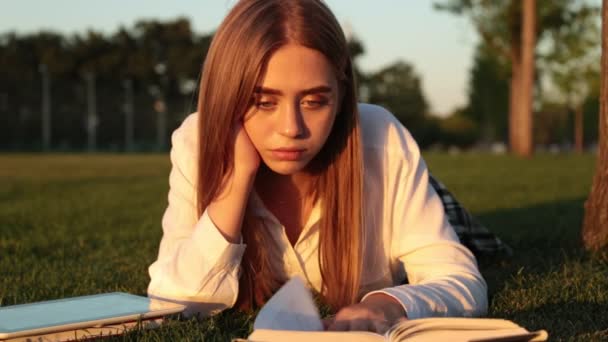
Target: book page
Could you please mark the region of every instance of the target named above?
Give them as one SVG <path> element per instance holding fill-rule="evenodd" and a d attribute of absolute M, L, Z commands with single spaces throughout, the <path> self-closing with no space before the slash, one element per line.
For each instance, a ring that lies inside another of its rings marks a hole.
<path fill-rule="evenodd" d="M 254 342 L 281 342 L 285 341 L 294 342 L 337 342 L 382 342 L 386 341 L 384 336 L 370 332 L 358 331 L 316 331 L 312 332 L 292 331 L 260 330 L 255 330 L 248 338 L 246 341 Z"/>
<path fill-rule="evenodd" d="M 262 342 L 280 342 L 284 341 L 297 342 L 306 342 L 310 341 L 319 342 L 333 342 L 337 341 L 346 342 L 381 342 L 385 341 L 406 342 L 432 342 L 439 341 L 462 342 L 521 342 L 546 341 L 547 335 L 545 331 L 529 333 L 524 328 L 518 328 L 514 329 L 486 330 L 428 330 L 408 336 L 401 336 L 391 339 L 385 339 L 384 336 L 369 332 L 357 331 L 342 332 L 334 331 L 310 331 L 306 332 L 300 331 L 256 330 L 245 340 L 239 341 Z"/>
<path fill-rule="evenodd" d="M 531 333 L 525 329 L 510 321 L 501 319 L 459 318 L 425 318 L 421 319 L 405 321 L 393 327 L 387 334 L 390 341 L 407 341 L 416 342 L 440 340 L 448 339 L 452 341 L 545 341 L 547 337 L 546 332 L 542 331 Z"/>
<path fill-rule="evenodd" d="M 398 339 L 418 333 L 437 330 L 481 330 L 514 329 L 521 327 L 511 321 L 500 319 L 468 318 L 447 317 L 440 318 L 425 318 L 413 320 L 406 320 L 392 327 L 387 333 L 390 339 Z"/>
<path fill-rule="evenodd" d="M 469 331 L 465 330 L 442 330 L 428 331 L 399 338 L 389 340 L 396 342 L 422 342 L 439 341 L 462 342 L 521 342 L 546 341 L 546 335 L 543 331 L 531 333 L 522 328 L 517 329 L 495 330 L 473 330 Z"/>
<path fill-rule="evenodd" d="M 263 307 L 260 311 L 254 323 L 254 330 L 262 329 L 281 330 L 316 331 L 323 331 L 323 325 L 311 294 L 300 277 L 294 277 L 285 284 Z"/>

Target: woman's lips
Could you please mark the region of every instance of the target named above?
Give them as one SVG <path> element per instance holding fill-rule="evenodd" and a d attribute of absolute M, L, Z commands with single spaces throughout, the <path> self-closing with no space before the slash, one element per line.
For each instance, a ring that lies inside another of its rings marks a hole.
<path fill-rule="evenodd" d="M 275 150 L 271 150 L 271 152 L 275 159 L 287 161 L 295 161 L 301 159 L 305 151 L 304 149 L 273 149 Z"/>

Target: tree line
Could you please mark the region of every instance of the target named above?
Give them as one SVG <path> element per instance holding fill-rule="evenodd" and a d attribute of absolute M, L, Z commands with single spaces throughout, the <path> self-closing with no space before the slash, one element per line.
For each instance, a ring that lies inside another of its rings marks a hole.
<path fill-rule="evenodd" d="M 186 115 L 196 110 L 198 81 L 204 59 L 213 35 L 194 33 L 187 18 L 168 21 L 144 20 L 106 35 L 93 31 L 69 36 L 48 32 L 20 35 L 11 32 L 0 35 L 0 150 L 84 150 L 128 151 L 167 150 L 170 133 L 178 126 Z M 516 82 L 521 31 L 522 1 L 484 1 L 448 0 L 436 5 L 438 9 L 469 17 L 482 38 L 475 54 L 468 85 L 468 104 L 443 120 L 430 113 L 428 102 L 421 88 L 422 78 L 410 63 L 398 60 L 373 72 L 364 72 L 355 66 L 357 59 L 366 52 L 363 42 L 352 36 L 349 45 L 354 62 L 362 100 L 382 105 L 390 109 L 407 126 L 423 148 L 435 145 L 468 147 L 475 145 L 489 146 L 495 143 L 514 144 L 519 140 L 508 133 L 527 131 L 511 122 L 517 109 L 514 91 L 520 88 Z M 539 3 L 536 9 L 536 45 L 540 45 L 534 57 L 536 74 L 532 95 L 534 110 L 530 116 L 536 123 L 530 130 L 528 139 L 541 145 L 573 143 L 580 149 L 597 141 L 597 122 L 599 87 L 599 11 L 584 2 L 558 0 Z M 543 80 L 548 80 L 552 87 L 548 90 Z"/>
<path fill-rule="evenodd" d="M 64 36 L 53 32 L 42 32 L 25 35 L 6 33 L 0 36 L 0 116 L 0 146 L 5 149 L 29 149 L 76 150 L 87 148 L 110 150 L 130 150 L 165 149 L 168 130 L 177 124 L 186 112 L 194 110 L 196 81 L 212 36 L 193 34 L 188 20 L 181 18 L 170 22 L 140 21 L 128 29 L 123 27 L 111 35 L 90 31 L 83 35 Z M 50 112 L 50 141 L 43 141 L 41 116 L 45 110 Z M 132 122 L 132 140 L 127 142 L 126 131 L 127 118 Z M 162 137 L 156 137 L 160 126 L 164 126 Z M 96 140 L 90 142 L 90 136 L 94 131 Z"/>
<path fill-rule="evenodd" d="M 214 33 L 201 35 L 193 32 L 188 18 L 179 19 L 164 22 L 153 20 L 139 21 L 129 28 L 122 27 L 115 33 L 106 36 L 93 30 L 82 35 L 64 36 L 50 31 L 23 35 L 8 33 L 0 35 L 0 149 L 9 150 L 53 150 L 64 151 L 83 150 L 130 151 L 167 150 L 170 133 L 179 125 L 186 115 L 196 110 L 198 83 L 203 63 Z M 419 128 L 424 124 L 428 105 L 421 88 L 420 78 L 411 65 L 399 60 L 376 73 L 365 74 L 357 67 L 355 71 L 368 101 L 379 102 L 390 108 L 424 141 Z M 354 60 L 365 53 L 363 43 L 355 38 L 348 43 Z"/>

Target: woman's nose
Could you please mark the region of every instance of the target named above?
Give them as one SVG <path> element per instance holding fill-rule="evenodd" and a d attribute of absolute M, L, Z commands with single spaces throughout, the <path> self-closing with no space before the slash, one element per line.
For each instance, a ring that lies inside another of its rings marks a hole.
<path fill-rule="evenodd" d="M 278 133 L 284 136 L 291 138 L 296 138 L 302 136 L 304 132 L 304 125 L 300 111 L 298 107 L 293 105 L 283 107 L 279 113 L 277 129 Z"/>

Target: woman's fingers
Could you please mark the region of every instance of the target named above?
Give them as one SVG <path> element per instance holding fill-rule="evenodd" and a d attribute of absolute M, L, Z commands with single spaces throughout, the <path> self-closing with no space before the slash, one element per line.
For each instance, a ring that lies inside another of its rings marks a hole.
<path fill-rule="evenodd" d="M 349 321 L 343 320 L 334 320 L 334 322 L 329 326 L 328 330 L 333 331 L 346 331 L 350 330 L 349 327 Z"/>
<path fill-rule="evenodd" d="M 383 334 L 390 329 L 390 325 L 385 321 L 373 321 L 374 327 L 374 331 L 380 334 Z"/>
<path fill-rule="evenodd" d="M 255 174 L 260 165 L 261 159 L 249 136 L 241 123 L 240 123 L 235 127 L 234 135 L 235 133 L 234 142 L 234 156 L 235 168 L 238 173 L 243 173 L 246 175 Z"/>
<path fill-rule="evenodd" d="M 351 305 L 343 308 L 333 317 L 328 318 L 324 324 L 325 330 L 342 331 L 354 330 L 357 331 L 370 331 L 382 334 L 386 332 L 393 324 L 397 323 L 402 320 L 406 317 L 396 318 L 397 315 L 390 315 L 393 311 L 398 312 L 403 310 L 399 303 L 397 303 L 398 307 L 394 310 L 388 310 L 393 303 L 391 298 L 389 302 L 386 297 L 370 297 L 370 300 Z"/>
<path fill-rule="evenodd" d="M 373 331 L 374 324 L 372 321 L 365 319 L 356 319 L 348 322 L 349 328 L 346 330 L 361 331 Z"/>
<path fill-rule="evenodd" d="M 322 318 L 322 322 L 324 330 L 329 330 L 329 328 L 334 322 L 335 316 L 329 316 L 331 317 L 327 317 L 323 319 Z"/>
<path fill-rule="evenodd" d="M 324 329 L 330 331 L 367 331 L 376 332 L 382 334 L 386 332 L 391 326 L 384 320 L 363 319 L 353 319 L 351 320 L 347 319 L 333 320 L 335 319 L 327 320 L 323 320 Z"/>

